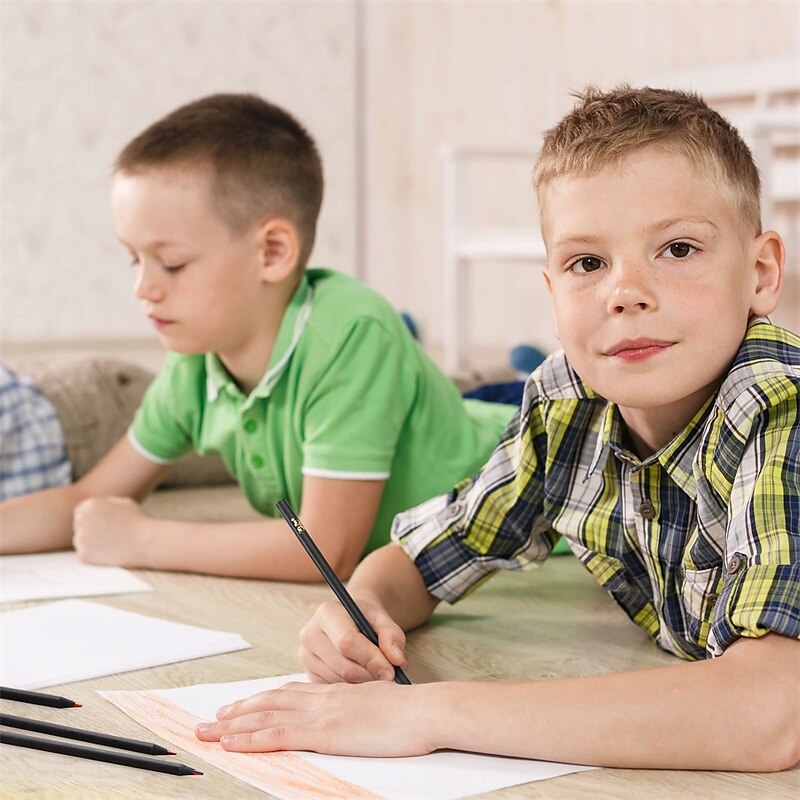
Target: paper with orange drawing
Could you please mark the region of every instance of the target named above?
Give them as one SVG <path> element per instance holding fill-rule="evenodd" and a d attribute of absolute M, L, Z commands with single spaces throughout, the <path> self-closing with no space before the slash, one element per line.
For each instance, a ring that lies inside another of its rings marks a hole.
<path fill-rule="evenodd" d="M 584 766 L 508 758 L 450 751 L 409 758 L 362 758 L 333 756 L 304 752 L 249 754 L 225 752 L 218 743 L 203 743 L 194 736 L 194 728 L 201 720 L 214 720 L 217 707 L 267 689 L 276 688 L 292 680 L 307 680 L 303 675 L 286 676 L 228 683 L 198 685 L 175 689 L 140 691 L 103 691 L 99 693 L 141 724 L 167 741 L 255 787 L 284 800 L 318 800 L 336 798 L 363 798 L 448 800 L 590 769 Z"/>

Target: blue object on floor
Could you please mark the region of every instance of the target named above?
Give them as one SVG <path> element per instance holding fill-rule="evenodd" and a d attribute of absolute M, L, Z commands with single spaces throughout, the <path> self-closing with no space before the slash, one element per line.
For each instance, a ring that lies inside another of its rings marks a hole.
<path fill-rule="evenodd" d="M 546 358 L 546 354 L 541 350 L 531 345 L 522 344 L 516 346 L 510 351 L 509 358 L 510 364 L 518 374 L 519 380 L 483 384 L 468 392 L 464 393 L 465 398 L 479 399 L 492 402 L 521 405 L 526 377 L 537 368 Z"/>
<path fill-rule="evenodd" d="M 511 349 L 509 356 L 509 360 L 511 365 L 519 375 L 526 377 L 538 367 L 546 359 L 546 354 L 539 349 L 531 345 L 525 344 L 520 344 Z"/>
<path fill-rule="evenodd" d="M 463 394 L 465 398 L 484 400 L 490 402 L 511 404 L 519 406 L 521 405 L 525 381 L 510 381 L 485 384 L 481 385 L 470 391 Z"/>

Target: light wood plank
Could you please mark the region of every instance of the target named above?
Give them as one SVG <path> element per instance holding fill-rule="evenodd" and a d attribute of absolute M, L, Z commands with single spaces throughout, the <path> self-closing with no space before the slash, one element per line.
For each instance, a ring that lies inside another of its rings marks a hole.
<path fill-rule="evenodd" d="M 410 676 L 415 682 L 449 679 L 531 679 L 598 674 L 675 663 L 675 658 L 659 651 L 633 624 L 571 556 L 554 558 L 532 574 L 502 573 L 456 607 L 443 607 L 431 624 L 409 636 Z M 202 682 L 231 681 L 300 671 L 296 656 L 298 631 L 319 603 L 331 596 L 327 587 L 253 581 L 142 571 L 138 573 L 156 589 L 153 593 L 97 599 L 110 605 L 177 621 L 236 631 L 253 643 L 254 649 L 55 687 L 51 690 L 85 704 L 81 709 L 56 710 L 0 701 L 3 711 L 150 740 L 155 737 L 94 693 L 98 689 L 141 689 L 179 686 Z M 264 798 L 262 793 L 180 751 L 177 758 L 205 772 L 204 776 L 179 778 L 5 746 L 0 749 L 0 785 L 3 797 L 92 798 Z M 800 769 L 776 774 L 751 774 L 641 770 L 600 770 L 517 787 L 486 795 L 496 800 L 631 798 L 701 797 L 706 798 L 796 798 L 800 787 Z"/>

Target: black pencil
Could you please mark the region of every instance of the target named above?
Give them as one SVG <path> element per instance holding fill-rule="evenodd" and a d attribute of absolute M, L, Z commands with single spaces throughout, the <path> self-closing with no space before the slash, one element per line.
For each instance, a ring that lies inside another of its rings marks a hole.
<path fill-rule="evenodd" d="M 176 775 L 202 775 L 202 773 L 183 764 L 145 756 L 122 753 L 117 750 L 106 750 L 54 740 L 18 734 L 0 730 L 0 744 L 6 744 L 110 763 Z"/>
<path fill-rule="evenodd" d="M 3 699 L 59 708 L 78 707 L 82 705 L 64 697 L 32 691 L 0 686 L 0 699 Z"/>
<path fill-rule="evenodd" d="M 302 545 L 328 584 L 347 611 L 362 634 L 368 638 L 372 643 L 378 646 L 378 638 L 374 630 L 343 584 L 328 563 L 299 519 L 286 500 L 281 500 L 276 505 L 279 512 L 292 529 Z M 411 682 L 400 667 L 395 666 L 395 683 L 409 685 Z"/>
<path fill-rule="evenodd" d="M 60 725 L 44 721 L 0 713 L 0 725 L 71 739 L 74 739 L 100 745 L 137 752 L 152 756 L 163 755 L 174 755 L 175 753 L 161 746 L 156 744 L 103 733 Z"/>

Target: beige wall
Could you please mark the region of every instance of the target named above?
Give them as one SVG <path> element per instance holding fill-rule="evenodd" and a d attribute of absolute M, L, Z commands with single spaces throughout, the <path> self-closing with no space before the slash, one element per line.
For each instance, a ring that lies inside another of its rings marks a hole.
<path fill-rule="evenodd" d="M 361 260 L 365 280 L 418 318 L 429 345 L 442 340 L 442 266 L 440 145 L 536 148 L 541 132 L 571 105 L 568 91 L 591 82 L 606 87 L 623 80 L 637 83 L 661 71 L 798 53 L 798 11 L 790 2 L 406 2 L 104 3 L 24 3 L 2 2 L 2 88 L 3 116 L 0 257 L 0 321 L 5 342 L 150 336 L 130 293 L 126 259 L 114 241 L 107 206 L 108 168 L 117 150 L 144 125 L 176 105 L 215 90 L 255 90 L 295 111 L 319 140 L 325 157 L 328 188 L 314 261 L 352 271 Z M 476 271 L 472 292 L 473 341 L 503 347 L 525 340 L 553 344 L 548 307 L 535 268 L 505 265 Z M 534 225 L 536 213 L 524 168 L 486 179 L 487 208 L 500 223 Z M 359 38 L 364 55 L 357 79 Z"/>
<path fill-rule="evenodd" d="M 4 2 L 0 3 L 2 31 L 2 163 L 0 261 L 2 337 L 5 342 L 59 339 L 87 339 L 153 336 L 131 295 L 127 257 L 114 239 L 108 207 L 108 169 L 119 149 L 142 128 L 179 104 L 216 91 L 255 91 L 290 109 L 313 131 L 325 156 L 328 191 L 321 218 L 317 255 L 350 271 L 355 261 L 354 132 L 354 5 L 350 2 L 91 2 Z"/>
<path fill-rule="evenodd" d="M 799 5 L 779 2 L 574 2 L 368 3 L 366 17 L 366 71 L 368 219 L 367 276 L 370 283 L 416 314 L 430 343 L 442 339 L 442 184 L 437 149 L 443 142 L 459 147 L 536 149 L 542 131 L 553 124 L 574 102 L 567 93 L 591 83 L 607 88 L 621 81 L 640 83 L 663 71 L 798 53 Z M 472 269 L 470 332 L 474 343 L 506 346 L 526 340 L 554 346 L 549 307 L 538 271 L 534 266 L 502 264 Z M 499 187 L 478 180 L 481 191 L 510 193 L 519 209 L 505 208 L 503 219 L 518 225 L 520 207 L 535 226 L 534 198 L 525 199 L 529 168 L 521 164 Z M 800 307 L 795 307 L 791 318 L 800 331 Z"/>

